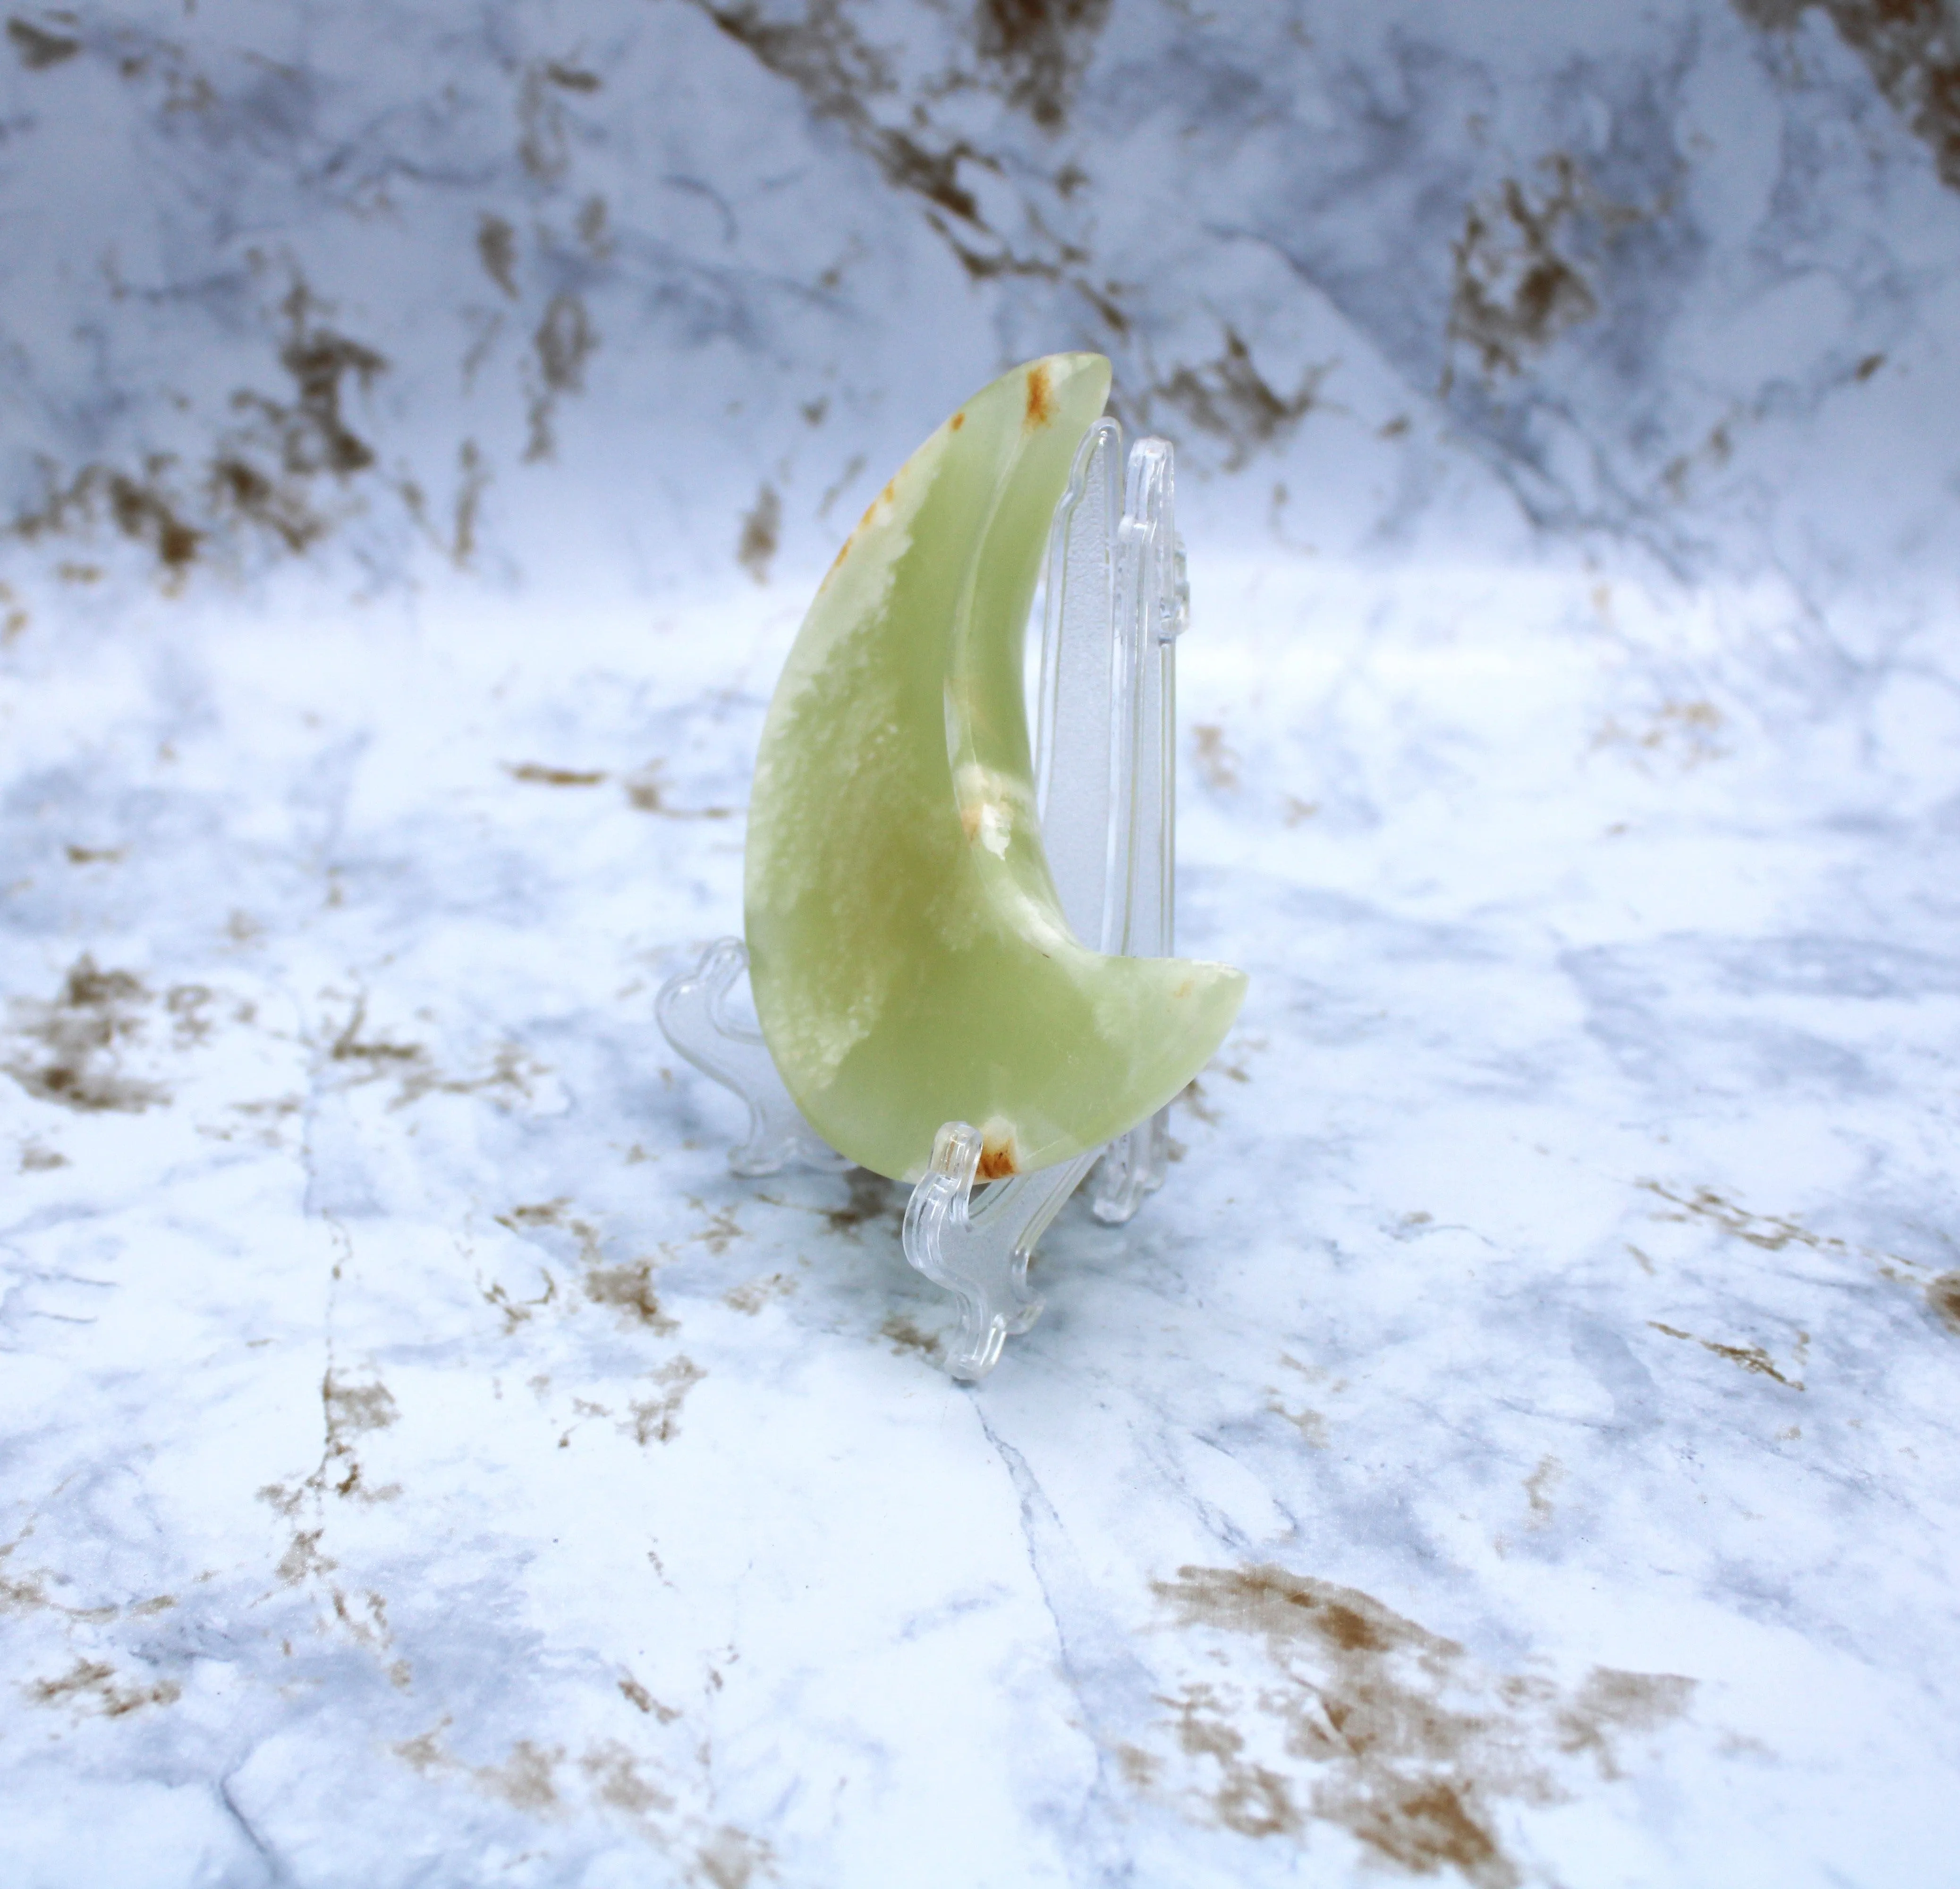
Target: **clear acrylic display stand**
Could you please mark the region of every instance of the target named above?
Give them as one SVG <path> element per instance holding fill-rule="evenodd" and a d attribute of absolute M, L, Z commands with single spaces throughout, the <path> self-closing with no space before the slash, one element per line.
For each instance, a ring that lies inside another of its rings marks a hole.
<path fill-rule="evenodd" d="M 1175 820 L 1175 644 L 1189 615 L 1183 555 L 1174 530 L 1172 450 L 1167 441 L 1145 437 L 1124 457 L 1118 422 L 1104 418 L 1084 438 L 1053 519 L 1045 572 L 1036 745 L 1037 801 L 1046 853 L 1065 914 L 1078 938 L 1109 954 L 1169 956 L 1173 950 Z M 1043 1308 L 1027 1284 L 1028 1263 L 1039 1238 L 1093 1167 L 1092 1209 L 1106 1223 L 1125 1223 L 1166 1178 L 1169 1148 L 1167 1107 L 1105 1146 L 1061 1165 L 976 1187 L 982 1136 L 972 1124 L 950 1121 L 938 1130 L 928 1171 L 913 1190 L 904 1219 L 904 1253 L 915 1268 L 957 1297 L 961 1326 L 948 1351 L 951 1375 L 981 1379 L 998 1362 L 1006 1338 L 1029 1330 Z M 695 970 L 669 980 L 656 1000 L 657 1020 L 676 1050 L 747 1103 L 750 1132 L 728 1158 L 735 1173 L 761 1177 L 794 1163 L 835 1173 L 851 1164 L 820 1140 L 795 1109 L 759 1034 L 729 1015 L 730 996 L 747 965 L 743 944 L 730 938 L 712 945 Z"/>

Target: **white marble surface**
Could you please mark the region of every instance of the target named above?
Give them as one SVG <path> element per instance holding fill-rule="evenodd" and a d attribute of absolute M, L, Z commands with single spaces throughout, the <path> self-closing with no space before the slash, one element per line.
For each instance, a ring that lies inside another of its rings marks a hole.
<path fill-rule="evenodd" d="M 19 13 L 0 56 L 0 1876 L 19 1884 L 1932 1884 L 1959 1881 L 1958 1050 L 1960 197 L 1927 76 L 1952 56 L 1939 13 L 1745 6 L 751 8 L 606 4 L 456 11 L 351 3 Z M 1184 664 L 1183 939 L 1252 973 L 1242 1027 L 1179 1111 L 1172 1183 L 1122 1232 L 1070 1210 L 1042 1249 L 1048 1316 L 976 1391 L 936 1368 L 945 1307 L 904 1265 L 883 1183 L 727 1174 L 732 1104 L 667 1053 L 651 1017 L 657 980 L 738 920 L 742 798 L 764 700 L 814 578 L 870 490 L 917 438 L 1006 359 L 1076 343 L 1112 353 L 1128 413 L 1179 439 L 1197 613 Z"/>

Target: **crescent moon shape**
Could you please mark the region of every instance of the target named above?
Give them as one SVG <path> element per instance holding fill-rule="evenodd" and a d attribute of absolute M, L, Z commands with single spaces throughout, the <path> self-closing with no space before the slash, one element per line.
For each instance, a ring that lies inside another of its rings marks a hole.
<path fill-rule="evenodd" d="M 896 1179 L 924 1173 L 939 1126 L 959 1119 L 982 1127 L 985 1179 L 1069 1161 L 1125 1131 L 1175 1096 L 1214 1053 L 1239 1008 L 1246 980 L 1230 967 L 1182 960 L 1108 956 L 1085 948 L 1070 932 L 1049 872 L 1036 817 L 1022 677 L 1024 632 L 1054 511 L 1079 441 L 1103 408 L 1111 369 L 1101 355 L 1065 353 L 1019 367 L 972 398 L 917 450 L 869 508 L 823 581 L 794 643 L 767 714 L 751 800 L 745 865 L 746 935 L 756 1009 L 771 1053 L 792 1097 L 816 1132 L 857 1163 Z"/>

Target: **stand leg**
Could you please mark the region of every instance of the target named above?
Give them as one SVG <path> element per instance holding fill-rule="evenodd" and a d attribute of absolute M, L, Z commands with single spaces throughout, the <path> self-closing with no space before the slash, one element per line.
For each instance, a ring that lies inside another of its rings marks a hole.
<path fill-rule="evenodd" d="M 959 1333 L 947 1363 L 950 1375 L 971 1381 L 985 1377 L 998 1362 L 1006 1337 L 1028 1331 L 1039 1317 L 1044 1304 L 1027 1286 L 1027 1266 L 1038 1240 L 1097 1158 L 1093 1152 L 1070 1163 L 986 1187 L 977 1198 L 973 1190 L 983 1137 L 971 1124 L 954 1121 L 942 1126 L 937 1136 L 931 1166 L 908 1201 L 904 1225 L 904 1249 L 908 1261 L 926 1277 L 956 1295 L 960 1315 Z"/>
<path fill-rule="evenodd" d="M 1161 1187 L 1167 1176 L 1169 1161 L 1169 1110 L 1167 1107 L 1108 1145 L 1093 1183 L 1092 1206 L 1096 1218 L 1108 1225 L 1125 1225 L 1139 1211 L 1147 1195 Z"/>
<path fill-rule="evenodd" d="M 688 1061 L 740 1097 L 748 1105 L 749 1136 L 728 1155 L 730 1170 L 746 1177 L 775 1174 L 793 1161 L 826 1172 L 844 1172 L 853 1164 L 822 1142 L 803 1121 L 781 1081 L 762 1036 L 733 1022 L 727 1014 L 727 1002 L 735 982 L 747 969 L 746 948 L 739 939 L 724 938 L 710 948 L 693 972 L 676 975 L 663 986 L 656 999 L 656 1018 L 671 1045 Z"/>

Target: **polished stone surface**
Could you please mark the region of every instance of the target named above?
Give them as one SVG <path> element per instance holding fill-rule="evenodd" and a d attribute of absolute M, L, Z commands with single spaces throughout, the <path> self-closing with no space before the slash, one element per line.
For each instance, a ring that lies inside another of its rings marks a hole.
<path fill-rule="evenodd" d="M 1872 5 L 1287 8 L 628 6 L 424 10 L 369 4 L 23 12 L 0 47 L 0 1395 L 2 1874 L 23 1884 L 1327 1883 L 1921 1884 L 1955 1880 L 1960 1731 L 1960 1274 L 1954 1161 L 1959 1016 L 1959 209 L 1943 15 Z M 899 1253 L 900 1192 L 865 1177 L 730 1176 L 733 1105 L 667 1052 L 651 1015 L 658 980 L 739 922 L 743 807 L 763 707 L 808 595 L 852 516 L 920 435 L 1010 358 L 1083 344 L 1112 355 L 1125 414 L 1179 441 L 1195 623 L 1184 655 L 1181 947 L 1252 972 L 1240 1025 L 1179 1109 L 1172 1182 L 1125 1230 L 1068 1210 L 1038 1264 L 1048 1314 L 976 1390 L 937 1368 L 947 1308 Z"/>

